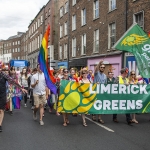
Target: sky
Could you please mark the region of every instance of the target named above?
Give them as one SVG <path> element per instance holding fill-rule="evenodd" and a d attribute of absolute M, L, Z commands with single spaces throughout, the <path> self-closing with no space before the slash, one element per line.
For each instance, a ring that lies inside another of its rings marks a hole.
<path fill-rule="evenodd" d="M 44 5 L 46 5 L 49 0 L 0 0 L 0 39 L 6 40 L 7 39 L 11 36 L 17 35 L 17 32 L 25 32 L 28 30 L 28 26 L 43 6 Z"/>

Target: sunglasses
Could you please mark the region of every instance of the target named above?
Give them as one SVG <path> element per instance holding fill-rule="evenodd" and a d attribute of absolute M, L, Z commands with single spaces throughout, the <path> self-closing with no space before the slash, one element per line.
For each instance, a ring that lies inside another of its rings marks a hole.
<path fill-rule="evenodd" d="M 132 74 L 130 75 L 134 75 L 136 74 Z"/>
<path fill-rule="evenodd" d="M 81 73 L 84 74 L 88 74 L 86 73 Z"/>
<path fill-rule="evenodd" d="M 99 67 L 104 69 L 106 67 Z"/>
<path fill-rule="evenodd" d="M 68 73 L 68 71 L 64 71 L 64 73 Z"/>

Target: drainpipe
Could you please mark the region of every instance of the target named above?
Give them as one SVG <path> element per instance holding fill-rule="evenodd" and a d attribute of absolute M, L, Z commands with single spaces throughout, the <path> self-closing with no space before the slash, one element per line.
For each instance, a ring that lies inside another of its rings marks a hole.
<path fill-rule="evenodd" d="M 70 2 L 68 0 L 68 26 L 67 24 L 68 30 L 67 29 L 68 35 L 68 40 L 67 53 L 67 57 L 68 69 L 69 71 L 69 64 L 70 50 L 70 45 L 69 41 L 70 43 L 69 37 L 70 39 L 70 31 L 69 33 L 70 29 L 69 31 L 70 27 Z"/>
<path fill-rule="evenodd" d="M 125 0 L 125 33 L 127 30 L 127 21 L 128 7 L 128 0 Z M 124 68 L 125 64 L 125 51 L 123 51 L 122 54 L 122 68 Z"/>

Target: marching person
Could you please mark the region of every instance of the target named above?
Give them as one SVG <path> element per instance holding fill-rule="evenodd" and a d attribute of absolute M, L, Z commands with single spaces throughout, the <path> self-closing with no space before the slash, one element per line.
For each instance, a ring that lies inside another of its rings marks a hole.
<path fill-rule="evenodd" d="M 88 72 L 87 70 L 81 70 L 81 75 L 82 79 L 78 82 L 83 83 L 91 83 L 91 81 L 87 78 Z M 87 127 L 86 121 L 85 118 L 85 114 L 82 114 L 83 126 L 86 127 Z"/>
<path fill-rule="evenodd" d="M 129 84 L 138 84 L 138 80 L 136 76 L 135 71 L 131 71 L 129 77 Z M 138 124 L 138 122 L 135 117 L 135 114 L 132 114 L 132 122 Z"/>
<path fill-rule="evenodd" d="M 28 90 L 29 85 L 28 84 L 28 79 L 30 75 L 28 74 L 26 68 L 23 68 L 19 78 L 19 82 L 24 88 L 24 89 Z M 23 95 L 24 99 L 24 107 L 27 107 L 27 94 L 25 94 Z"/>
<path fill-rule="evenodd" d="M 35 120 L 37 120 L 37 113 L 39 107 L 40 109 L 40 125 L 44 125 L 43 119 L 44 107 L 45 103 L 46 105 L 46 101 L 48 98 L 48 89 L 46 83 L 44 73 L 40 70 L 40 66 L 38 63 L 37 68 L 37 73 L 32 76 L 31 81 L 31 86 L 33 89 L 34 103 L 33 118 Z"/>
<path fill-rule="evenodd" d="M 89 73 L 87 77 L 91 82 L 92 84 L 94 80 L 94 78 L 93 71 L 91 70 L 89 70 Z"/>
<path fill-rule="evenodd" d="M 114 84 L 115 82 L 115 78 L 113 76 L 113 72 L 108 72 L 107 83 L 108 84 Z M 118 114 L 113 114 L 113 121 L 117 123 L 118 123 L 118 119 L 117 121 L 116 116 Z"/>
<path fill-rule="evenodd" d="M 0 62 L 0 132 L 2 132 L 2 124 L 4 116 L 4 111 L 6 103 L 6 81 L 7 81 L 12 84 L 16 86 L 22 90 L 22 92 L 26 93 L 28 92 L 24 89 L 11 78 L 3 72 L 2 71 L 2 66 Z"/>
<path fill-rule="evenodd" d="M 107 78 L 105 74 L 104 75 L 105 65 L 104 66 L 103 61 L 100 61 L 95 70 L 94 77 L 94 83 L 101 84 L 106 84 L 107 82 Z M 98 122 L 101 122 L 99 123 L 104 124 L 104 121 L 102 119 L 100 114 L 98 114 Z M 94 115 L 92 115 L 92 120 L 95 121 L 96 121 L 96 116 Z"/>
<path fill-rule="evenodd" d="M 116 78 L 115 83 L 120 84 L 122 84 L 129 85 L 129 81 L 127 77 L 128 73 L 128 68 L 125 68 L 121 69 L 120 73 L 122 74 Z M 130 114 L 126 114 L 126 120 L 129 126 L 130 124 L 131 126 L 132 120 Z M 119 122 L 117 120 L 117 114 L 115 115 L 113 115 L 113 119 L 115 122 Z"/>
<path fill-rule="evenodd" d="M 63 125 L 64 126 L 66 127 L 69 123 L 68 117 L 68 113 L 62 113 L 64 122 Z M 69 80 L 69 74 L 68 76 L 69 71 L 67 69 L 63 69 L 63 76 L 61 80 Z"/>

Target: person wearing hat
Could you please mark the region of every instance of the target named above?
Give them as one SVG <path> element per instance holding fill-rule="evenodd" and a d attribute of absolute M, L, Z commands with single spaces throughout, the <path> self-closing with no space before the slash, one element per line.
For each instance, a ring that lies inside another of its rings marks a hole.
<path fill-rule="evenodd" d="M 28 92 L 24 89 L 11 78 L 2 71 L 3 67 L 2 69 L 3 65 L 1 61 L 0 63 L 0 132 L 2 132 L 2 124 L 4 116 L 4 111 L 6 103 L 6 81 L 7 81 L 12 84 L 18 87 L 22 90 L 23 93 L 27 93 Z"/>

